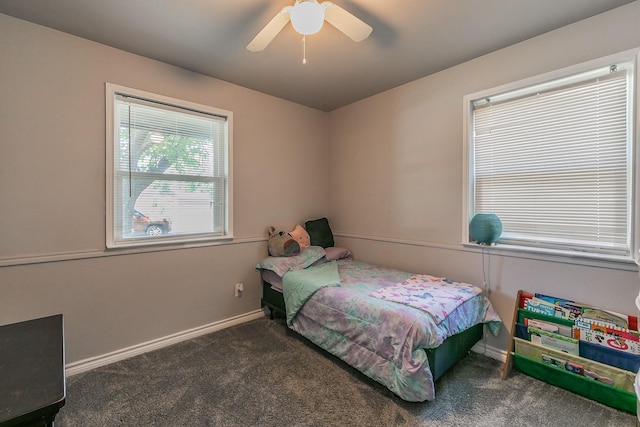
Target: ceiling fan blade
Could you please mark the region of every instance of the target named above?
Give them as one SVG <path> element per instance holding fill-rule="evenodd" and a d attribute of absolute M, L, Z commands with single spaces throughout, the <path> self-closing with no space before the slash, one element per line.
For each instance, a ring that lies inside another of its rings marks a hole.
<path fill-rule="evenodd" d="M 277 14 L 270 21 L 254 38 L 246 47 L 250 51 L 255 52 L 264 50 L 290 20 L 290 14 L 291 6 L 285 7 Z"/>
<path fill-rule="evenodd" d="M 325 1 L 321 4 L 325 9 L 325 20 L 356 42 L 359 42 L 367 38 L 372 33 L 372 27 L 344 9 L 329 1 Z"/>

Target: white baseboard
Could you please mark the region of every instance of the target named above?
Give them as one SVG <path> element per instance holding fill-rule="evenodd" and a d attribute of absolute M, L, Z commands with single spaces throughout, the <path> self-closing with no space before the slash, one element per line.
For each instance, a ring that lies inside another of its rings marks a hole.
<path fill-rule="evenodd" d="M 263 310 L 258 310 L 199 327 L 177 333 L 164 337 L 98 356 L 71 363 L 66 365 L 65 370 L 66 376 L 71 376 L 145 353 L 165 347 L 200 336 L 263 317 L 265 314 Z"/>
<path fill-rule="evenodd" d="M 507 352 L 504 350 L 487 345 L 482 339 L 472 347 L 471 350 L 477 353 L 482 354 L 493 359 L 503 362 L 506 362 Z"/>
<path fill-rule="evenodd" d="M 66 376 L 70 376 L 123 360 L 184 341 L 221 330 L 229 327 L 248 322 L 266 316 L 262 309 L 181 332 L 102 355 L 67 364 L 65 368 L 65 372 Z M 485 355 L 493 359 L 504 362 L 506 361 L 506 351 L 487 345 L 482 339 L 472 347 L 471 351 Z"/>

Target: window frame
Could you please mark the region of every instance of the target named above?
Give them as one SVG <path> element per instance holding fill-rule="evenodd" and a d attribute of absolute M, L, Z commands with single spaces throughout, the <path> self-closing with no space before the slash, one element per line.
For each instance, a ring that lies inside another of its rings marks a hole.
<path fill-rule="evenodd" d="M 629 198 L 630 208 L 628 237 L 631 252 L 627 255 L 620 255 L 586 252 L 540 246 L 527 246 L 498 242 L 495 247 L 501 250 L 547 255 L 557 255 L 562 257 L 581 258 L 620 262 L 633 262 L 637 260 L 640 247 L 640 239 L 638 235 L 640 224 L 640 179 L 637 172 L 640 168 L 640 156 L 638 150 L 638 143 L 640 136 L 637 125 L 640 121 L 639 90 L 640 64 L 640 48 L 627 51 L 557 70 L 463 96 L 463 178 L 462 245 L 470 247 L 478 247 L 477 243 L 471 241 L 469 235 L 469 223 L 474 214 L 474 146 L 473 105 L 474 101 L 562 79 L 615 63 L 632 62 L 634 68 L 630 91 L 631 117 L 628 131 L 631 139 L 629 151 L 630 161 L 630 181 Z"/>
<path fill-rule="evenodd" d="M 233 240 L 233 113 L 226 110 L 128 87 L 106 82 L 105 86 L 106 102 L 106 229 L 106 250 L 178 244 L 183 246 L 191 244 L 199 246 L 223 243 Z M 116 178 L 115 169 L 115 139 L 116 98 L 119 94 L 140 99 L 148 102 L 160 104 L 186 111 L 192 111 L 221 117 L 225 118 L 224 132 L 225 138 L 224 146 L 225 155 L 224 164 L 226 183 L 224 214 L 224 226 L 222 232 L 210 233 L 187 234 L 124 239 L 116 239 L 115 211 L 116 201 L 115 182 Z"/>

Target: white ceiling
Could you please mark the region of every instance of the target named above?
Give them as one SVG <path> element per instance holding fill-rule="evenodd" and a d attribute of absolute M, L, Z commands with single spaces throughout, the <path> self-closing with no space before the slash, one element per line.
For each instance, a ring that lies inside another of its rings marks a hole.
<path fill-rule="evenodd" d="M 373 27 L 371 36 L 358 44 L 327 23 L 318 34 L 307 37 L 307 64 L 303 65 L 301 38 L 289 24 L 263 52 L 253 53 L 244 48 L 282 7 L 294 4 L 294 0 L 0 0 L 0 12 L 124 50 L 171 64 L 325 111 L 329 111 L 405 83 L 532 37 L 626 4 L 634 0 L 332 0 Z"/>

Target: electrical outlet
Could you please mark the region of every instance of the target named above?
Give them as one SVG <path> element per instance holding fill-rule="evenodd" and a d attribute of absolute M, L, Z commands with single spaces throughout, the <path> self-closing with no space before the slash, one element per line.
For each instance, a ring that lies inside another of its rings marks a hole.
<path fill-rule="evenodd" d="M 242 297 L 244 291 L 244 287 L 242 282 L 240 282 L 235 284 L 235 296 L 238 297 Z"/>

